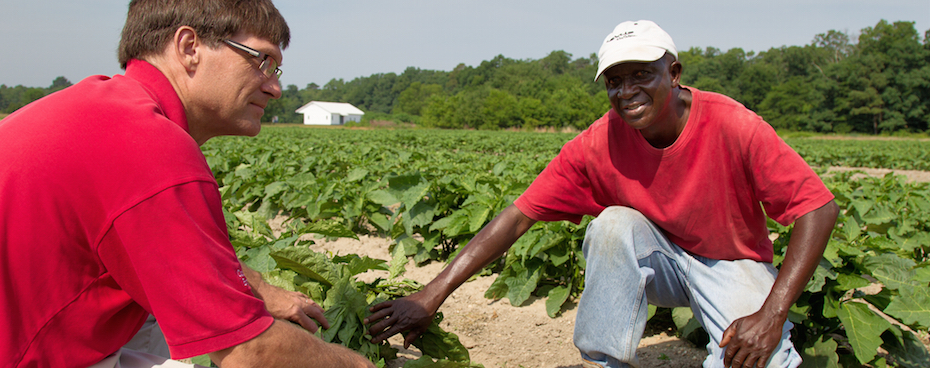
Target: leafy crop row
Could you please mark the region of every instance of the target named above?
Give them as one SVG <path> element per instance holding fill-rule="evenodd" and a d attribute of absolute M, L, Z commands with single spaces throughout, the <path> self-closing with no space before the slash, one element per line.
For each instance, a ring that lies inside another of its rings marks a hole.
<path fill-rule="evenodd" d="M 291 289 L 303 291 L 325 306 L 339 324 L 323 336 L 363 352 L 376 361 L 384 357 L 381 347 L 364 345 L 364 332 L 360 325 L 367 305 L 414 291 L 419 286 L 399 279 L 408 256 L 418 263 L 448 260 L 500 211 L 511 203 L 532 181 L 572 135 L 509 132 L 427 131 L 377 131 L 285 128 L 274 127 L 256 138 L 227 138 L 210 141 L 203 149 L 220 185 L 230 221 L 229 226 L 239 253 L 245 261 Z M 906 183 L 899 177 L 853 179 L 852 173 L 823 177 L 843 210 L 820 268 L 793 310 L 795 341 L 814 366 L 890 365 L 904 367 L 930 366 L 926 347 L 921 343 L 930 325 L 930 259 L 930 190 L 926 184 Z M 582 293 L 584 262 L 580 249 L 587 219 L 580 226 L 565 222 L 538 223 L 500 260 L 485 270 L 499 275 L 485 295 L 490 298 L 507 297 L 513 305 L 521 305 L 532 295 L 545 297 L 548 314 L 556 317 L 564 304 Z M 852 166 L 921 169 L 920 157 L 930 151 L 929 142 L 895 141 L 859 142 L 789 139 L 789 143 L 815 166 Z M 305 233 L 352 237 L 357 233 L 374 233 L 394 239 L 391 265 L 360 257 L 329 257 L 308 253 L 299 236 Z M 675 309 L 672 314 L 683 335 L 701 335 L 687 310 Z M 351 281 L 358 272 L 389 267 L 390 279 L 368 284 Z M 267 220 L 283 213 L 290 218 L 291 230 L 277 237 L 265 228 Z M 780 236 L 776 242 L 776 265 L 780 260 L 791 228 L 772 223 L 769 227 Z M 464 355 L 424 354 L 451 364 L 468 364 Z M 437 329 L 440 350 L 457 350 L 454 339 Z M 314 267 L 339 270 L 323 272 Z"/>

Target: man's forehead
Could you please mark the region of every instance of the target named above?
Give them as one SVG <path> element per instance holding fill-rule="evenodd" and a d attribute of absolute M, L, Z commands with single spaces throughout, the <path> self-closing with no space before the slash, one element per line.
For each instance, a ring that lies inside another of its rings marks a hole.
<path fill-rule="evenodd" d="M 634 70 L 651 69 L 661 69 L 664 65 L 664 57 L 654 61 L 649 62 L 637 61 L 627 61 L 616 64 L 610 67 L 604 71 L 604 74 L 614 73 L 618 73 L 624 71 Z"/>

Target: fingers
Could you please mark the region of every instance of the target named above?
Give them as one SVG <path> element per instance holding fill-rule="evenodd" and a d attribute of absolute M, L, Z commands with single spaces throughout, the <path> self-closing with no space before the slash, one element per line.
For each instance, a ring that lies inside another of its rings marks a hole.
<path fill-rule="evenodd" d="M 370 308 L 369 311 L 373 313 L 383 309 L 391 307 L 393 305 L 393 301 L 391 299 L 390 301 L 386 301 L 375 305 Z"/>
<path fill-rule="evenodd" d="M 722 348 L 729 344 L 730 341 L 735 334 L 735 332 L 732 325 L 726 329 L 720 342 L 718 346 Z"/>
<path fill-rule="evenodd" d="M 324 311 L 321 307 L 311 300 L 308 300 L 308 303 L 303 309 L 307 316 L 318 322 L 324 329 L 330 329 L 330 324 L 326 318 L 325 319 Z M 314 331 L 310 331 L 315 333 L 315 328 Z"/>
<path fill-rule="evenodd" d="M 318 330 L 318 326 L 307 315 L 302 313 L 298 313 L 296 317 L 297 321 L 294 322 L 299 323 L 302 327 L 312 333 L 314 333 Z"/>
<path fill-rule="evenodd" d="M 364 319 L 362 323 L 368 324 L 371 322 L 380 320 L 389 316 L 393 313 L 393 309 L 388 306 L 383 306 L 377 309 L 374 309 L 382 304 L 374 306 L 370 309 L 373 313 Z M 374 311 L 377 310 L 377 312 Z"/>
<path fill-rule="evenodd" d="M 412 330 L 405 336 L 404 343 L 404 349 L 408 349 L 412 342 L 423 333 L 423 330 Z"/>

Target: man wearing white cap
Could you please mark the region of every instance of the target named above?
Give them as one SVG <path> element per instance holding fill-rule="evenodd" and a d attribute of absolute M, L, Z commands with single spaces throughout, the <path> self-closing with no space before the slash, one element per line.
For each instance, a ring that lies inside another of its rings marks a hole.
<path fill-rule="evenodd" d="M 449 266 L 419 293 L 373 307 L 371 334 L 377 341 L 407 329 L 406 345 L 426 329 L 440 305 L 452 291 L 511 247 L 536 221 L 580 221 L 584 215 L 597 216 L 587 227 L 583 248 L 586 261 L 585 288 L 578 307 L 574 339 L 586 367 L 621 367 L 638 365 L 635 351 L 646 324 L 648 304 L 666 307 L 689 306 L 710 336 L 704 367 L 797 367 L 802 360 L 789 339 L 792 324 L 786 320 L 789 308 L 800 295 L 817 266 L 839 213 L 832 195 L 812 169 L 760 117 L 728 97 L 679 85 L 682 69 L 672 37 L 651 21 L 622 22 L 606 37 L 599 52 L 597 78 L 603 77 L 612 109 L 566 145 L 523 194 L 476 235 Z M 795 224 L 780 271 L 773 268 L 773 248 L 766 225 L 766 215 L 784 225 Z"/>

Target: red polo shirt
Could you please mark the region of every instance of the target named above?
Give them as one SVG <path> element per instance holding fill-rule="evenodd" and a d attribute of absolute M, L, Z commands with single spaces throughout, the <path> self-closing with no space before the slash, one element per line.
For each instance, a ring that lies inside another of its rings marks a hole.
<path fill-rule="evenodd" d="M 182 103 L 165 76 L 150 64 L 135 60 L 129 63 L 125 76 L 95 76 L 33 103 L 0 121 L 0 246 L 0 367 L 84 367 L 95 363 L 119 349 L 136 333 L 149 313 L 157 317 L 175 360 L 228 348 L 257 336 L 274 322 L 261 301 L 252 295 L 228 238 L 217 185 L 197 143 L 190 137 Z"/>

